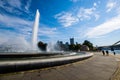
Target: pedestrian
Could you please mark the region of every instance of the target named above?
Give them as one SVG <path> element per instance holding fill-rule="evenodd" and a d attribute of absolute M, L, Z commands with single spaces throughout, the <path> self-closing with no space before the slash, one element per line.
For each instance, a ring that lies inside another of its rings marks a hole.
<path fill-rule="evenodd" d="M 109 53 L 107 49 L 106 53 L 108 57 L 109 55 Z"/>
<path fill-rule="evenodd" d="M 117 53 L 113 52 L 114 55 Z"/>
<path fill-rule="evenodd" d="M 105 53 L 104 50 L 102 52 L 104 57 Z"/>

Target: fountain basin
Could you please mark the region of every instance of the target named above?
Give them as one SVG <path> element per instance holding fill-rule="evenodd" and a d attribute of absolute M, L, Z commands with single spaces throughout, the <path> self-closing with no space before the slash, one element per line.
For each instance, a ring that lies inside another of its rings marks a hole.
<path fill-rule="evenodd" d="M 15 52 L 13 53 L 0 53 L 0 59 L 5 59 L 3 58 L 7 59 L 8 57 L 8 59 L 13 58 L 27 58 L 34 57 L 38 57 L 47 56 L 45 57 L 49 56 L 62 55 L 62 53 L 57 53 L 53 52 L 55 53 L 51 52 L 43 52 L 37 53 L 39 52 L 35 53 L 23 52 L 18 52 L 20 53 L 16 52 Z"/>
<path fill-rule="evenodd" d="M 54 56 L 50 57 L 46 57 L 40 58 L 39 57 L 35 58 L 36 57 L 29 59 L 30 58 L 22 59 L 17 59 L 17 58 L 14 60 L 4 60 L 2 61 L 1 59 L 0 64 L 0 72 L 1 74 L 5 73 L 14 72 L 28 70 L 34 69 L 38 69 L 48 67 L 57 66 L 65 64 L 71 63 L 82 60 L 89 58 L 93 56 L 93 53 L 87 53 L 83 54 L 81 56 L 81 54 L 67 55 L 69 54 L 65 55 L 67 54 L 63 55 L 63 53 L 61 57 L 59 54 L 59 56 L 57 55 L 53 57 Z"/>

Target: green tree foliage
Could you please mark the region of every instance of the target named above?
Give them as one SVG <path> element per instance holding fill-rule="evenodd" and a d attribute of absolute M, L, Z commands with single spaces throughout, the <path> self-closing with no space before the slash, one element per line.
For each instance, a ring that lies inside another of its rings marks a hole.
<path fill-rule="evenodd" d="M 88 46 L 90 50 L 93 50 L 93 45 L 90 41 L 86 40 L 83 42 L 83 46 L 84 45 Z"/>
<path fill-rule="evenodd" d="M 71 45 L 69 45 L 69 50 L 70 50 L 74 51 L 75 49 L 75 45 L 73 44 Z"/>
<path fill-rule="evenodd" d="M 76 52 L 77 51 L 81 49 L 81 44 L 76 44 L 75 47 Z"/>
<path fill-rule="evenodd" d="M 38 47 L 43 51 L 46 51 L 47 44 L 42 42 L 43 41 L 39 41 L 38 43 Z"/>
<path fill-rule="evenodd" d="M 81 46 L 81 44 L 71 44 L 73 45 L 69 45 L 69 50 L 76 51 L 80 50 Z"/>

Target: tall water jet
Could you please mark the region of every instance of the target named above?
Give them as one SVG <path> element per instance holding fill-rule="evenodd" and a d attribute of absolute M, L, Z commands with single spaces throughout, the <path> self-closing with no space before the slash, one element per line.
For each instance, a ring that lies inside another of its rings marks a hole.
<path fill-rule="evenodd" d="M 36 12 L 35 20 L 32 32 L 32 48 L 33 50 L 37 50 L 37 44 L 38 40 L 37 42 L 38 32 L 39 22 L 40 14 L 38 8 Z"/>

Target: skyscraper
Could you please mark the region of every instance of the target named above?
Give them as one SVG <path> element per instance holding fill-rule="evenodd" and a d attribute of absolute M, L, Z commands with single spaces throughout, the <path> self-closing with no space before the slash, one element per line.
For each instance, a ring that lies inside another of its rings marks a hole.
<path fill-rule="evenodd" d="M 73 45 L 74 43 L 74 38 L 70 38 L 70 45 Z"/>

